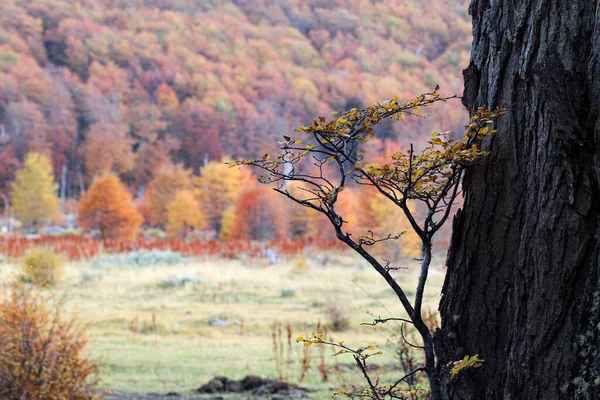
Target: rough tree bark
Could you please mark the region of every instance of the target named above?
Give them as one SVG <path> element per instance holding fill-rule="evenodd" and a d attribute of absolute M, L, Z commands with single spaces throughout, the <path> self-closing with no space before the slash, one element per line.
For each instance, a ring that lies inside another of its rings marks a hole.
<path fill-rule="evenodd" d="M 436 350 L 442 364 L 476 354 L 487 361 L 481 368 L 467 370 L 453 381 L 443 381 L 444 397 L 450 399 L 600 399 L 600 21 L 600 0 L 473 0 L 470 9 L 473 20 L 474 39 L 470 66 L 465 71 L 464 104 L 470 108 L 507 103 L 509 108 L 498 124 L 498 134 L 487 145 L 493 153 L 482 164 L 471 169 L 464 181 L 465 205 L 455 219 L 451 248 L 447 259 L 448 271 L 441 304 L 442 328 L 436 335 Z"/>

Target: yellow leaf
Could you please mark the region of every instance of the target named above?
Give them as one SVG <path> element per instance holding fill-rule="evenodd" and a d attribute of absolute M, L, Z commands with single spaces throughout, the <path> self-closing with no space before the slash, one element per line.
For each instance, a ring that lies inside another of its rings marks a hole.
<path fill-rule="evenodd" d="M 299 139 L 295 141 L 294 142 L 295 145 L 299 145 L 302 144 L 302 140 L 299 140 Z"/>
<path fill-rule="evenodd" d="M 312 345 L 314 343 L 310 341 L 306 341 L 305 343 L 304 341 L 304 347 L 308 347 Z"/>
<path fill-rule="evenodd" d="M 300 336 L 296 338 L 296 342 L 298 343 L 303 341 L 305 339 L 301 336 Z"/>

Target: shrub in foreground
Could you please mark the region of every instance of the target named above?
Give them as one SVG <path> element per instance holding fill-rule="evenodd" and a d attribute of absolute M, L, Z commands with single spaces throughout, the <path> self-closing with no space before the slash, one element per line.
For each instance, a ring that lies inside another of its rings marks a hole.
<path fill-rule="evenodd" d="M 76 320 L 62 318 L 59 305 L 51 309 L 49 305 L 56 303 L 37 290 L 19 285 L 9 294 L 0 299 L 0 398 L 9 400 L 26 399 L 63 400 L 90 400 L 100 398 L 94 392 L 99 365 L 87 359 L 81 354 L 87 341 L 82 331 L 75 327 Z"/>
<path fill-rule="evenodd" d="M 63 268 L 63 261 L 59 255 L 51 248 L 47 247 L 32 247 L 26 251 L 21 261 L 23 269 L 22 280 L 40 286 L 46 285 L 51 286 L 55 284 L 62 276 Z"/>

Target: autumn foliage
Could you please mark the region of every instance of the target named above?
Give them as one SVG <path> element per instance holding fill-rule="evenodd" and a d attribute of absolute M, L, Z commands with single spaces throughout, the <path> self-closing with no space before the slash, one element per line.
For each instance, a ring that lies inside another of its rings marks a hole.
<path fill-rule="evenodd" d="M 35 289 L 18 286 L 0 300 L 0 397 L 7 400 L 30 399 L 59 400 L 67 399 L 74 400 L 91 400 L 99 397 L 94 392 L 99 365 L 84 356 L 83 351 L 87 341 L 82 330 L 77 327 L 77 321 L 64 318 L 61 314 L 57 304 Z"/>
<path fill-rule="evenodd" d="M 178 236 L 185 238 L 190 229 L 202 229 L 205 224 L 205 218 L 192 192 L 188 191 L 181 191 L 176 193 L 175 197 L 169 205 L 167 209 L 167 217 L 168 221 L 167 226 L 167 236 L 171 238 Z"/>
<path fill-rule="evenodd" d="M 49 223 L 57 221 L 60 215 L 59 213 L 60 201 L 56 194 L 58 186 L 54 181 L 52 166 L 48 158 L 38 153 L 29 153 L 26 158 L 23 168 L 16 172 L 16 179 L 12 186 L 12 209 L 16 217 L 23 223 L 25 227 L 36 229 L 42 228 Z"/>
<path fill-rule="evenodd" d="M 258 187 L 246 191 L 241 194 L 235 204 L 235 209 L 234 213 L 235 217 L 231 234 L 231 239 L 243 239 L 266 240 L 277 238 L 281 238 L 285 236 L 285 217 L 283 204 L 274 192 L 270 189 L 266 187 Z"/>
<path fill-rule="evenodd" d="M 110 239 L 133 239 L 137 232 L 142 222 L 142 218 L 132 200 L 129 192 L 125 186 L 120 182 L 119 178 L 113 175 L 105 175 L 96 179 L 89 190 L 82 198 L 80 202 L 79 213 L 79 223 L 85 231 L 99 231 L 100 235 L 103 240 Z"/>
<path fill-rule="evenodd" d="M 191 171 L 185 169 L 180 165 L 176 165 L 164 164 L 157 170 L 153 179 L 150 183 L 146 195 L 146 204 L 152 225 L 166 226 L 168 221 L 168 208 L 178 192 L 183 191 L 188 191 L 192 189 L 191 179 L 190 177 Z"/>
<path fill-rule="evenodd" d="M 310 1 L 212 1 L 149 0 L 139 1 L 55 0 L 34 1 L 1 0 L 0 5 L 0 124 L 0 192 L 8 196 L 16 168 L 29 152 L 47 152 L 57 178 L 65 167 L 66 197 L 78 197 L 81 182 L 90 183 L 95 175 L 108 171 L 129 176 L 132 188 L 144 187 L 152 180 L 158 164 L 179 160 L 199 174 L 206 161 L 218 160 L 225 154 L 235 158 L 257 157 L 273 149 L 282 132 L 288 132 L 315 114 L 326 115 L 333 111 L 366 105 L 398 94 L 409 95 L 439 84 L 455 92 L 462 89 L 460 70 L 468 63 L 471 29 L 466 0 L 433 0 L 422 2 L 360 0 Z M 459 104 L 449 106 L 436 120 L 416 120 L 402 126 L 384 125 L 384 137 L 415 135 L 417 125 L 427 130 L 442 125 L 447 129 L 460 126 L 464 113 Z"/>
<path fill-rule="evenodd" d="M 356 224 L 353 228 L 357 235 L 369 236 L 372 232 L 373 237 L 381 238 L 389 234 L 396 236 L 402 236 L 396 240 L 385 241 L 372 246 L 372 253 L 389 260 L 408 260 L 419 257 L 421 252 L 421 242 L 419 237 L 412 229 L 401 210 L 395 207 L 393 203 L 384 197 L 379 195 L 376 189 L 372 187 L 363 187 L 359 192 L 357 196 L 357 206 L 359 211 L 357 214 Z M 416 207 L 411 204 L 410 209 L 414 212 Z"/>
<path fill-rule="evenodd" d="M 248 169 L 232 168 L 222 162 L 216 162 L 212 161 L 203 167 L 201 176 L 194 178 L 195 191 L 200 204 L 207 219 L 207 221 L 218 235 L 221 231 L 221 226 L 225 210 L 233 205 L 241 192 L 256 185 L 256 178 L 252 175 Z"/>

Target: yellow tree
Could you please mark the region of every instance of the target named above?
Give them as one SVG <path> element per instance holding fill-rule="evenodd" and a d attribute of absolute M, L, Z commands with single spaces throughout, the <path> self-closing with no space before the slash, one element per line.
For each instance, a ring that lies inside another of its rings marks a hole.
<path fill-rule="evenodd" d="M 222 215 L 221 226 L 221 230 L 218 237 L 221 240 L 227 240 L 231 239 L 233 229 L 235 220 L 235 208 L 233 205 L 224 210 Z"/>
<path fill-rule="evenodd" d="M 171 238 L 178 236 L 185 237 L 190 228 L 200 229 L 205 226 L 205 217 L 200 209 L 199 205 L 192 192 L 187 190 L 177 192 L 172 202 L 168 205 L 167 214 L 168 221 L 167 224 L 167 236 Z"/>
<path fill-rule="evenodd" d="M 30 228 L 36 230 L 50 223 L 58 220 L 60 216 L 60 200 L 57 195 L 58 185 L 54 182 L 54 178 L 52 166 L 49 160 L 44 155 L 37 153 L 30 153 L 26 156 L 23 168 L 16 172 L 15 181 L 12 186 L 12 194 L 11 198 L 12 206 L 12 210 L 17 218 L 21 221 L 26 228 Z"/>
<path fill-rule="evenodd" d="M 202 169 L 202 175 L 194 179 L 195 190 L 196 196 L 200 203 L 207 220 L 207 223 L 211 225 L 219 235 L 220 233 L 223 214 L 226 209 L 234 204 L 242 190 L 251 188 L 256 184 L 251 172 L 246 169 L 232 168 L 222 162 L 210 162 Z"/>
<path fill-rule="evenodd" d="M 166 227 L 168 220 L 168 207 L 175 197 L 176 193 L 180 191 L 192 190 L 192 185 L 190 177 L 191 172 L 185 169 L 180 165 L 174 165 L 169 163 L 159 167 L 155 173 L 153 179 L 148 186 L 147 197 L 147 204 L 150 220 L 153 225 L 158 225 Z"/>
<path fill-rule="evenodd" d="M 136 207 L 129 192 L 116 175 L 108 174 L 96 179 L 87 193 L 82 196 L 79 207 L 79 223 L 85 231 L 99 231 L 103 240 L 110 239 L 119 239 L 130 240 L 134 238 L 143 220 Z"/>

